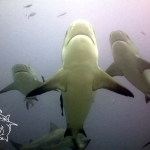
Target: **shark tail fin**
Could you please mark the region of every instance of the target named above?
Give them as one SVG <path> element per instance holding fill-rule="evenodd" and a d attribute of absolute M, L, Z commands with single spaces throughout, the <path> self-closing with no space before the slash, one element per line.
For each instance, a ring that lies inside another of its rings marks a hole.
<path fill-rule="evenodd" d="M 66 131 L 65 132 L 64 137 L 71 136 L 72 136 L 72 140 L 76 149 L 83 149 L 81 150 L 85 149 L 88 144 L 91 140 L 83 140 L 82 137 L 84 137 L 82 136 L 87 137 L 85 132 L 82 126 L 81 128 L 80 128 L 76 130 L 76 131 L 74 134 L 71 128 L 67 127 Z"/>
<path fill-rule="evenodd" d="M 10 139 L 10 143 L 18 150 L 20 150 L 22 146 L 22 144 L 17 143 Z"/>
<path fill-rule="evenodd" d="M 150 100 L 150 95 L 146 94 L 145 95 L 145 100 L 147 104 Z"/>
<path fill-rule="evenodd" d="M 65 132 L 64 137 L 69 136 L 73 136 L 73 133 L 71 128 L 67 127 L 66 131 Z M 79 128 L 76 132 L 77 134 L 80 133 L 84 135 L 86 137 L 87 137 L 85 132 L 82 126 L 81 128 Z"/>
<path fill-rule="evenodd" d="M 72 139 L 74 144 L 75 148 L 80 150 L 80 149 L 84 150 L 87 146 L 91 140 L 92 139 L 86 140 L 82 140 L 84 139 L 78 137 L 74 139 Z"/>

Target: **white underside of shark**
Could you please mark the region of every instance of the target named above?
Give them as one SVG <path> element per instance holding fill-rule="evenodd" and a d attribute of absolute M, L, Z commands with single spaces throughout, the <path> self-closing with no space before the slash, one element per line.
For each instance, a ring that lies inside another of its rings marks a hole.
<path fill-rule="evenodd" d="M 32 96 L 46 92 L 52 90 L 57 89 L 61 90 L 66 118 L 67 129 L 64 136 L 71 136 L 77 148 L 81 148 L 86 147 L 87 144 L 80 146 L 79 142 L 78 133 L 81 133 L 86 136 L 83 126 L 85 120 L 89 112 L 93 102 L 97 89 L 104 88 L 113 91 L 120 94 L 133 97 L 133 94 L 125 88 L 118 83 L 111 77 L 99 68 L 98 63 L 98 50 L 95 35 L 92 27 L 87 21 L 81 20 L 77 20 L 71 24 L 66 34 L 63 46 L 62 55 L 62 59 L 63 65 L 61 69 L 53 76 L 46 81 L 43 85 L 29 93 L 27 96 Z"/>
<path fill-rule="evenodd" d="M 123 76 L 133 85 L 138 89 L 145 94 L 146 102 L 150 101 L 150 95 L 149 97 L 150 91 L 150 70 L 146 70 L 149 69 L 150 69 L 150 63 L 143 59 L 139 54 L 136 48 L 136 47 L 129 37 L 124 32 L 120 31 L 112 31 L 110 35 L 110 39 L 111 47 L 114 59 L 114 63 L 113 63 L 107 68 L 106 73 L 107 73 L 111 76 Z"/>
<path fill-rule="evenodd" d="M 12 74 L 14 81 L 14 82 L 6 87 L 0 91 L 0 94 L 11 90 L 17 90 L 19 91 L 25 96 L 31 91 L 36 88 L 40 86 L 41 84 L 42 86 L 42 82 L 38 81 L 38 79 L 36 75 L 36 74 L 31 67 L 25 64 L 17 64 L 13 66 L 12 70 Z M 31 97 L 25 98 L 27 110 L 29 108 L 29 104 L 34 105 L 33 100 L 37 100 L 38 99 L 35 96 Z"/>

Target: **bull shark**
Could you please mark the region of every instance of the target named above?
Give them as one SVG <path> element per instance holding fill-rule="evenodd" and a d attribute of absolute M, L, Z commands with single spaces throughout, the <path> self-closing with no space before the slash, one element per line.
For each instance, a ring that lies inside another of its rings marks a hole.
<path fill-rule="evenodd" d="M 35 72 L 34 71 L 31 67 L 25 64 L 17 64 L 13 66 L 12 70 L 12 74 L 14 81 L 14 82 L 6 87 L 0 91 L 0 94 L 11 90 L 17 90 L 21 92 L 22 94 L 26 96 L 29 92 L 38 87 L 43 84 L 41 83 L 43 82 L 38 81 L 38 79 Z M 33 97 L 29 97 L 24 99 L 26 102 L 26 108 L 29 109 L 29 104 L 34 105 L 33 100 L 34 100 L 38 101 L 36 97 L 34 95 Z"/>
<path fill-rule="evenodd" d="M 65 129 L 59 128 L 53 123 L 51 121 L 50 126 L 50 132 L 42 137 L 38 139 L 33 141 L 34 140 L 30 140 L 30 143 L 25 145 L 20 144 L 15 142 L 12 140 L 10 140 L 10 143 L 18 150 L 36 150 L 34 149 L 39 150 L 66 150 L 66 148 L 70 148 L 74 150 L 75 150 L 75 146 L 70 137 L 68 137 L 64 138 Z M 85 138 L 84 137 L 81 133 L 80 137 L 81 141 L 80 139 L 81 144 L 80 142 L 81 145 L 84 144 L 85 141 L 81 138 Z M 83 150 L 85 149 L 81 149 L 79 150 Z M 91 140 L 87 141 L 90 142 L 90 141 Z"/>
<path fill-rule="evenodd" d="M 44 93 L 52 90 L 57 89 L 61 90 L 66 119 L 67 128 L 65 132 L 64 137 L 71 136 L 74 143 L 78 149 L 81 148 L 86 147 L 86 143 L 81 147 L 78 135 L 80 133 L 86 136 L 86 134 L 83 128 L 83 125 L 92 105 L 96 92 L 96 90 L 103 88 L 127 96 L 134 97 L 132 93 L 127 89 L 121 85 L 101 69 L 98 65 L 98 50 L 95 36 L 94 31 L 90 23 L 84 20 L 76 20 L 71 24 L 66 33 L 63 45 L 62 54 L 62 68 L 51 77 L 41 86 L 29 93 L 26 97 Z"/>
<path fill-rule="evenodd" d="M 127 34 L 122 31 L 116 30 L 118 31 L 115 31 L 111 32 L 110 37 L 110 41 L 112 52 L 114 58 L 114 62 L 106 69 L 106 73 L 107 73 L 111 76 L 123 76 L 133 85 L 138 89 L 145 94 L 145 100 L 147 104 L 150 100 L 150 81 L 149 77 L 150 75 L 150 71 L 146 69 L 150 69 L 150 63 L 143 59 L 138 52 L 136 47 Z"/>

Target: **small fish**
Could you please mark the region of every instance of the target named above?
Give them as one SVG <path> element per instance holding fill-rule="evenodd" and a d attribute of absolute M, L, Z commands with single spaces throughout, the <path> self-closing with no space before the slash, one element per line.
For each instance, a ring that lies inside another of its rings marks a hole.
<path fill-rule="evenodd" d="M 24 8 L 28 8 L 32 6 L 32 4 L 31 4 L 24 6 Z"/>
<path fill-rule="evenodd" d="M 140 33 L 144 35 L 146 35 L 145 32 L 144 32 L 140 30 L 139 31 Z"/>
<path fill-rule="evenodd" d="M 35 15 L 37 13 L 33 12 L 28 15 L 28 20 L 30 16 L 31 17 Z"/>
<path fill-rule="evenodd" d="M 59 17 L 64 15 L 68 12 L 65 12 L 57 16 L 59 19 Z"/>

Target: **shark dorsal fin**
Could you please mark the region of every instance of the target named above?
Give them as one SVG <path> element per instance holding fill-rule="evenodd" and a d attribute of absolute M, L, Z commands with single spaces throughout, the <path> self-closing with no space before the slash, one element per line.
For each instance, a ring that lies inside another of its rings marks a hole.
<path fill-rule="evenodd" d="M 50 122 L 50 132 L 52 132 L 54 130 L 58 129 L 58 128 L 54 123 Z"/>

